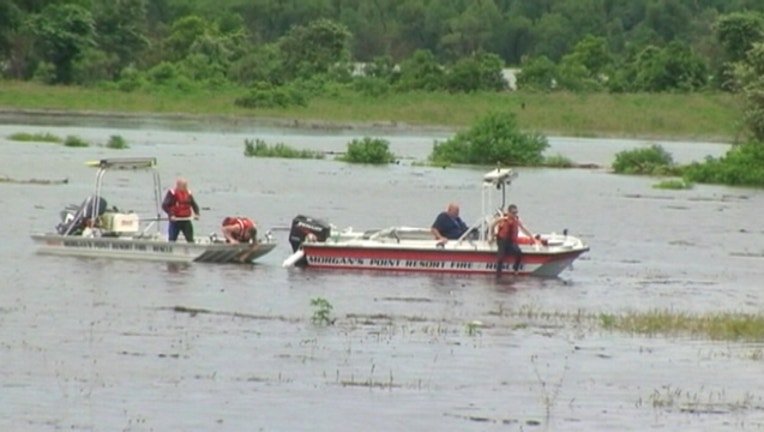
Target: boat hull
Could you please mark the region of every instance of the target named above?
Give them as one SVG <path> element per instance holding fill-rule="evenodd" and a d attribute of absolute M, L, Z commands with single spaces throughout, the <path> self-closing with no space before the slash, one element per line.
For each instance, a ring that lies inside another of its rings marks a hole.
<path fill-rule="evenodd" d="M 112 237 L 89 237 L 67 236 L 55 234 L 36 234 L 31 236 L 34 242 L 39 246 L 38 253 L 68 256 L 121 259 L 129 259 L 171 262 L 245 263 L 251 263 L 273 250 L 276 243 L 234 244 L 208 242 L 204 243 L 170 242 L 160 238 L 148 238 L 144 239 Z"/>
<path fill-rule="evenodd" d="M 450 248 L 438 248 L 353 246 L 344 244 L 320 243 L 306 243 L 301 246 L 305 261 L 309 267 L 318 268 L 353 270 L 362 270 L 474 274 L 496 274 L 496 252 L 488 244 L 481 247 L 473 245 Z M 545 277 L 555 277 L 568 268 L 582 254 L 589 249 L 584 246 L 577 248 L 543 248 L 523 247 L 523 255 L 519 275 L 527 275 Z M 507 256 L 502 262 L 502 271 L 511 273 L 515 257 Z"/>

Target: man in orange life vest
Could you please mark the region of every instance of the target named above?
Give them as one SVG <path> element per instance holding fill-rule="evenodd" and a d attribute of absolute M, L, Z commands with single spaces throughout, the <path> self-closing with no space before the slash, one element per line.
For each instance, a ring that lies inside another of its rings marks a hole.
<path fill-rule="evenodd" d="M 500 275 L 502 271 L 502 262 L 507 254 L 515 257 L 514 263 L 512 268 L 515 274 L 519 271 L 522 257 L 522 252 L 518 244 L 518 239 L 519 231 L 523 231 L 530 239 L 534 238 L 530 231 L 526 228 L 520 220 L 518 214 L 518 209 L 516 205 L 512 204 L 507 207 L 507 211 L 501 216 L 495 219 L 491 224 L 491 232 L 493 233 L 496 226 L 498 225 L 498 229 L 496 235 L 498 251 L 497 250 L 496 276 Z M 535 243 L 539 241 L 534 239 Z"/>
<path fill-rule="evenodd" d="M 176 182 L 176 188 L 168 190 L 162 204 L 162 209 L 168 214 L 169 222 L 169 228 L 168 233 L 169 241 L 176 242 L 181 231 L 187 242 L 194 242 L 192 219 L 199 219 L 199 207 L 195 201 L 193 196 L 187 185 L 187 181 L 180 177 Z"/>
<path fill-rule="evenodd" d="M 245 217 L 226 217 L 222 223 L 222 231 L 227 243 L 247 243 L 249 242 L 256 243 L 257 233 L 256 223 L 250 219 Z"/>

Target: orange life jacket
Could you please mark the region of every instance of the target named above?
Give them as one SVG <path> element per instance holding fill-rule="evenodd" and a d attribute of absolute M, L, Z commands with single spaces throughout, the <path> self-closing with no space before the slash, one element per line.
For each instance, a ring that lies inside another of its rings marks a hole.
<path fill-rule="evenodd" d="M 519 224 L 517 220 L 513 218 L 502 221 L 499 226 L 497 237 L 502 239 L 509 240 L 516 242 L 518 238 L 519 232 Z"/>
<path fill-rule="evenodd" d="M 236 237 L 240 238 L 251 228 L 256 227 L 256 223 L 250 219 L 245 217 L 226 217 L 223 221 L 222 226 L 238 225 L 238 234 Z"/>
<path fill-rule="evenodd" d="M 177 218 L 187 218 L 193 216 L 193 208 L 191 204 L 191 195 L 190 191 L 186 190 L 183 191 L 175 189 L 171 189 L 170 192 L 175 198 L 172 206 L 170 207 L 171 215 Z"/>

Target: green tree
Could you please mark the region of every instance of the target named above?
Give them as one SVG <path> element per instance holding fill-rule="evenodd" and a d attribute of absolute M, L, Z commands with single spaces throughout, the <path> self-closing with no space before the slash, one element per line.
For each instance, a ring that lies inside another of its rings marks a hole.
<path fill-rule="evenodd" d="M 51 80 L 56 83 L 71 83 L 73 76 L 73 65 L 78 56 L 95 44 L 94 39 L 95 28 L 93 17 L 88 10 L 75 4 L 53 4 L 46 7 L 38 14 L 33 15 L 30 19 L 30 28 L 35 37 L 35 44 L 42 60 L 51 63 L 54 67 L 55 73 Z"/>
<path fill-rule="evenodd" d="M 501 14 L 493 0 L 469 2 L 467 8 L 460 14 L 447 21 L 447 31 L 441 38 L 440 45 L 450 59 L 459 59 L 470 55 L 485 48 L 495 30 L 501 25 Z"/>
<path fill-rule="evenodd" d="M 521 71 L 517 74 L 516 83 L 518 89 L 537 90 L 547 91 L 555 88 L 558 75 L 558 69 L 556 64 L 547 57 L 542 55 L 538 57 L 528 57 L 524 58 L 521 64 Z"/>
<path fill-rule="evenodd" d="M 414 90 L 435 91 L 443 88 L 443 83 L 445 75 L 444 69 L 437 61 L 433 53 L 427 50 L 417 50 L 411 57 L 403 61 L 400 66 L 400 78 L 397 86 L 399 90 L 407 91 Z"/>
<path fill-rule="evenodd" d="M 733 75 L 735 78 L 736 88 L 741 90 L 745 101 L 744 118 L 745 124 L 753 140 L 764 145 L 764 42 L 754 42 L 751 48 L 747 53 L 744 61 L 735 63 L 733 67 Z"/>
<path fill-rule="evenodd" d="M 325 19 L 320 19 L 303 26 L 294 26 L 287 35 L 278 40 L 284 67 L 284 73 L 290 78 L 301 78 L 308 79 L 317 74 L 326 74 L 338 66 L 348 64 L 350 57 L 350 50 L 351 35 L 346 27 L 333 21 Z"/>
<path fill-rule="evenodd" d="M 735 62 L 745 60 L 746 54 L 751 48 L 754 43 L 764 40 L 764 17 L 761 13 L 749 12 L 740 12 L 720 16 L 715 26 L 717 38 L 725 51 L 728 61 Z"/>
<path fill-rule="evenodd" d="M 130 65 L 139 63 L 144 50 L 148 48 L 150 43 L 148 38 L 146 24 L 146 0 L 113 0 L 96 3 L 95 22 L 96 34 L 95 39 L 100 51 L 116 57 L 115 70 L 105 72 L 113 78 L 117 76 L 122 69 Z"/>
<path fill-rule="evenodd" d="M 480 51 L 470 56 L 460 59 L 451 69 L 447 75 L 446 80 L 446 88 L 453 92 L 471 92 L 484 90 L 491 91 L 498 91 L 506 88 L 506 83 L 503 78 L 502 71 L 504 65 L 502 59 L 496 54 Z"/>
<path fill-rule="evenodd" d="M 442 143 L 436 143 L 428 159 L 435 163 L 455 163 L 492 165 L 498 163 L 506 165 L 540 165 L 543 161 L 543 151 L 549 147 L 547 139 L 540 134 L 522 132 L 518 125 L 514 114 L 494 111 L 482 116 L 468 130 L 459 132 L 452 138 Z"/>

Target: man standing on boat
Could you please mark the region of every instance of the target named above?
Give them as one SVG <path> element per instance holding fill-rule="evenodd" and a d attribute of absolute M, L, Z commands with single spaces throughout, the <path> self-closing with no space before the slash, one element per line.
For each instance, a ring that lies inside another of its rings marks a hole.
<path fill-rule="evenodd" d="M 188 190 L 187 181 L 182 178 L 177 179 L 175 188 L 168 190 L 162 204 L 162 209 L 167 213 L 169 220 L 169 241 L 176 242 L 181 231 L 187 242 L 192 243 L 194 240 L 192 219 L 198 219 L 200 211 L 198 206 L 190 190 Z"/>
<path fill-rule="evenodd" d="M 450 203 L 445 211 L 441 212 L 436 218 L 430 230 L 438 241 L 437 244 L 442 246 L 449 240 L 459 239 L 468 229 L 468 227 L 459 215 L 460 211 L 459 205 L 455 203 Z"/>
<path fill-rule="evenodd" d="M 496 235 L 498 251 L 497 252 L 496 275 L 500 276 L 502 271 L 503 261 L 506 255 L 510 255 L 515 257 L 514 263 L 512 268 L 515 274 L 519 271 L 522 258 L 522 252 L 518 244 L 518 240 L 519 232 L 521 231 L 537 243 L 538 242 L 520 220 L 517 205 L 511 204 L 507 208 L 505 213 L 492 221 L 490 231 L 492 234 L 498 224 L 498 228 Z"/>

